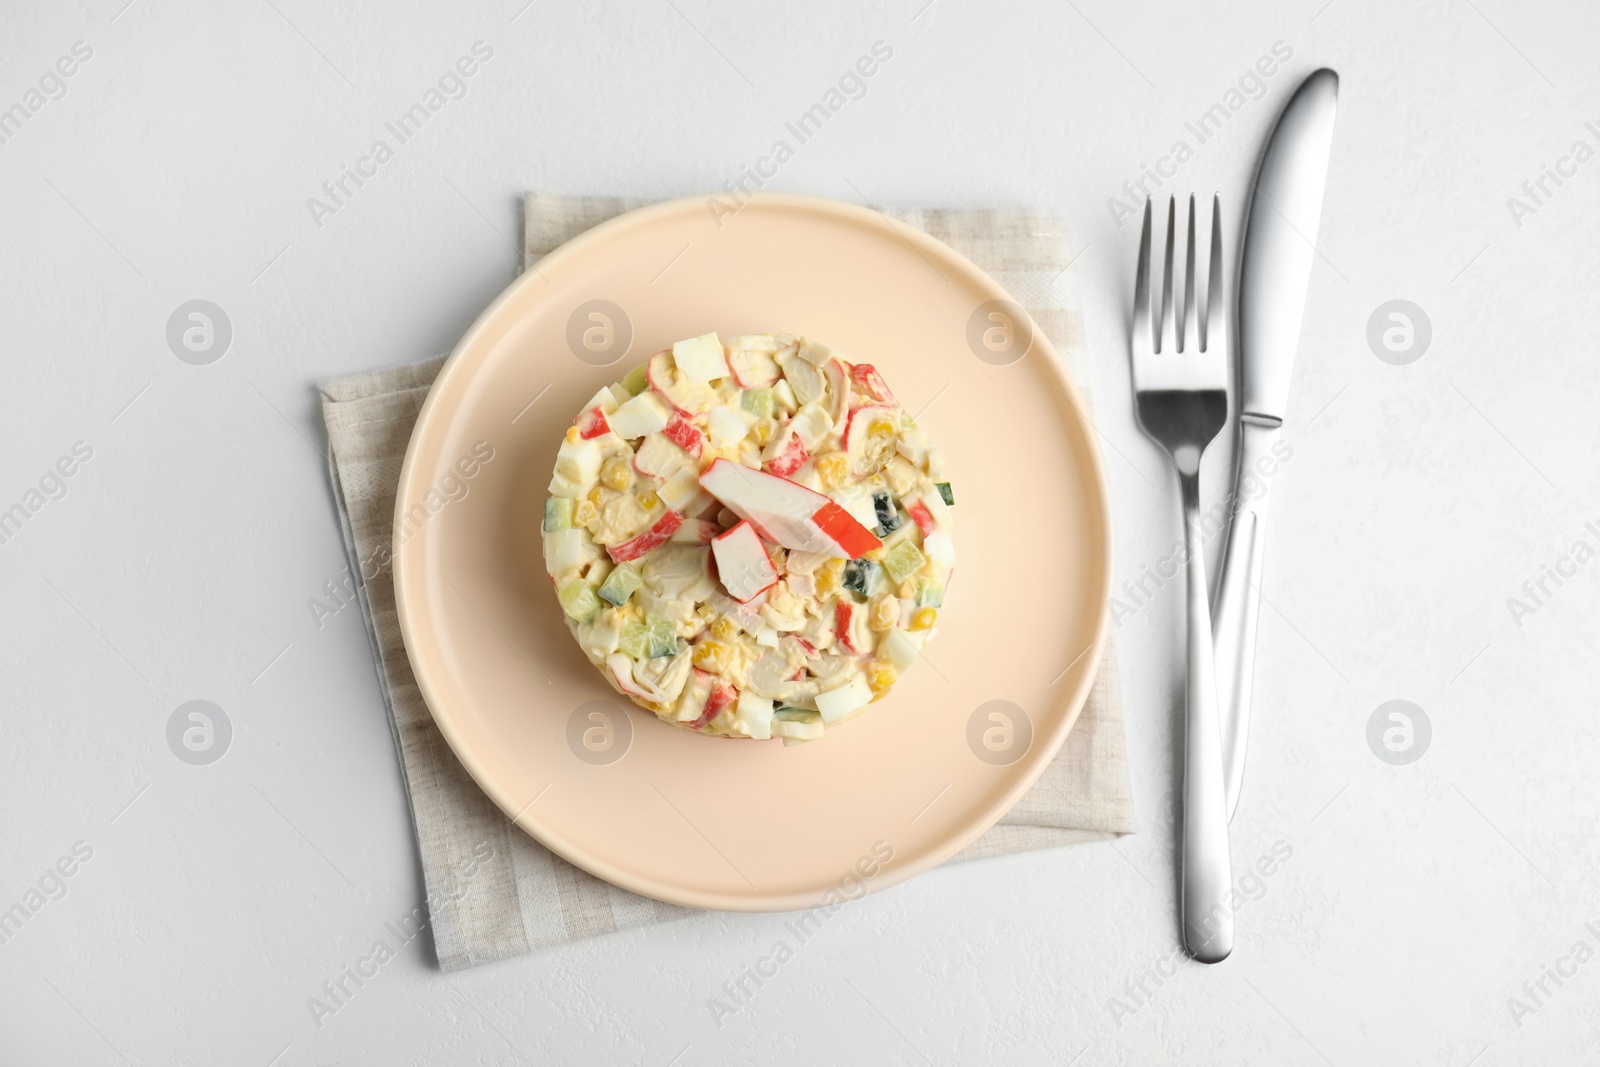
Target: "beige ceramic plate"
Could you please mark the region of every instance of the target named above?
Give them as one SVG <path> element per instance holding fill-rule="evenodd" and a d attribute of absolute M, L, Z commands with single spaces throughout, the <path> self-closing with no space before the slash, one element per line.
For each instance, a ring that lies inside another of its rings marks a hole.
<path fill-rule="evenodd" d="M 394 570 L 400 620 L 414 674 L 444 736 L 482 789 L 527 832 L 572 863 L 633 892 L 693 907 L 753 911 L 809 908 L 866 870 L 876 890 L 943 862 L 986 830 L 1027 790 L 1059 748 L 1087 697 L 1104 638 L 1109 579 L 1106 496 L 1092 431 L 1080 414 L 1081 402 L 1042 334 L 1020 359 L 1002 366 L 1008 336 L 982 305 L 1007 297 L 994 281 L 945 245 L 863 208 L 812 198 L 763 195 L 717 226 L 703 200 L 668 202 L 622 216 L 568 243 L 510 286 L 471 327 L 436 381 L 417 422 L 400 480 Z M 808 334 L 876 367 L 946 455 L 958 513 L 958 565 L 929 654 L 861 718 L 804 746 L 708 738 L 667 726 L 616 696 L 571 640 L 543 566 L 538 520 L 561 433 L 595 390 L 674 340 L 714 329 L 725 337 L 768 330 Z"/>

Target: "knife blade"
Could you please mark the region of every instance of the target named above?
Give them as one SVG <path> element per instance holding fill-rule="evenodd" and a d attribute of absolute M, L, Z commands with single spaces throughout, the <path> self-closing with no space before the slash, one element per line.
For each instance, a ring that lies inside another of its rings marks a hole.
<path fill-rule="evenodd" d="M 1230 503 L 1236 509 L 1227 538 L 1213 606 L 1214 647 L 1228 819 L 1236 812 L 1242 785 L 1251 699 L 1270 478 L 1284 422 L 1327 175 L 1338 96 L 1338 74 L 1325 67 L 1310 74 L 1287 103 L 1267 143 L 1254 184 L 1242 245 L 1237 315 L 1239 394 L 1235 474 Z M 1241 480 L 1254 471 L 1259 493 L 1248 500 L 1240 500 Z"/>

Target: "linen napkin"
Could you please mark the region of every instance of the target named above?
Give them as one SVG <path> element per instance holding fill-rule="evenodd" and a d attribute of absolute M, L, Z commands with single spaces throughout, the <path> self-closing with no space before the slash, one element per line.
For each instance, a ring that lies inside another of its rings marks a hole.
<path fill-rule="evenodd" d="M 321 384 L 332 486 L 395 739 L 421 857 L 436 952 L 442 970 L 452 971 L 640 925 L 669 921 L 696 914 L 693 910 L 636 895 L 596 878 L 555 855 L 513 824 L 473 782 L 435 726 L 412 673 L 400 632 L 388 559 L 394 504 L 402 462 L 420 407 L 445 360 L 441 358 L 364 373 Z M 1061 751 L 1035 786 L 997 824 L 949 862 L 1094 840 L 1133 831 L 1133 816 L 1114 658 L 1109 645 L 1087 703 Z M 1066 238 L 1058 222 L 1044 214 L 1005 210 L 887 210 L 897 223 L 921 228 L 978 263 L 1015 296 L 1054 343 L 1078 383 L 1086 381 L 1085 355 L 1072 305 Z M 644 203 L 624 199 L 530 194 L 525 205 L 524 270 L 578 233 Z"/>

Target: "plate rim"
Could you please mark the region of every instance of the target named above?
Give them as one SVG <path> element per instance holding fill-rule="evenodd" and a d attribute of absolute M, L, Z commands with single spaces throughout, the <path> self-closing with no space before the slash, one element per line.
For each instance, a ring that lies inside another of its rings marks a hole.
<path fill-rule="evenodd" d="M 665 883 L 618 868 L 593 855 L 577 841 L 543 827 L 531 813 L 532 803 L 517 804 L 481 765 L 447 713 L 439 711 L 432 665 L 415 653 L 420 637 L 408 585 L 409 567 L 397 518 L 390 546 L 396 613 L 410 669 L 431 718 L 474 783 L 514 824 L 560 858 L 613 885 L 642 896 L 696 909 L 744 912 L 783 912 L 818 906 L 822 897 L 810 892 L 730 894 Z M 1077 724 L 1102 667 L 1108 642 L 1112 577 L 1110 501 L 1100 449 L 1080 390 L 1049 337 L 1035 324 L 1029 355 L 1038 350 L 1043 368 L 1068 399 L 1085 445 L 1086 484 L 1100 516 L 1090 527 L 1101 562 L 1091 644 L 1078 658 L 1093 656 L 1089 669 L 1080 672 L 1066 714 L 1042 746 L 1046 751 L 970 824 L 909 862 L 887 865 L 875 881 L 874 892 L 901 883 L 949 860 L 994 826 L 1037 783 Z M 441 411 L 445 389 L 464 364 L 464 357 L 498 314 L 540 276 L 530 268 L 514 279 L 485 307 L 455 345 L 429 389 L 409 436 L 396 492 L 394 516 L 402 516 L 415 501 L 418 455 Z M 648 225 L 658 216 L 672 215 L 703 204 L 702 196 L 683 196 L 635 207 L 589 228 L 537 260 L 540 265 L 557 264 L 612 236 L 615 231 Z M 832 214 L 859 225 L 875 227 L 888 218 L 883 212 L 827 197 L 802 194 L 758 192 L 745 201 L 782 209 Z M 918 252 L 944 257 L 1019 306 L 1020 302 L 988 272 L 955 249 L 915 226 L 894 226 L 890 226 Z"/>

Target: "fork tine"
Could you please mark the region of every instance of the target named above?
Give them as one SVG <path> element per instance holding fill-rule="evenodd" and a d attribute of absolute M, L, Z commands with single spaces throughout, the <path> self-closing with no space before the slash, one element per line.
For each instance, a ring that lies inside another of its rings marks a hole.
<path fill-rule="evenodd" d="M 1166 231 L 1164 259 L 1164 274 L 1162 282 L 1160 313 L 1160 336 L 1156 352 L 1169 353 L 1176 350 L 1175 323 L 1175 306 L 1173 290 L 1175 224 L 1175 197 L 1169 197 L 1169 208 Z"/>
<path fill-rule="evenodd" d="M 1137 354 L 1153 352 L 1151 342 L 1151 320 L 1149 290 L 1149 276 L 1151 245 L 1152 211 L 1150 199 L 1147 197 L 1144 213 L 1136 273 L 1132 334 L 1133 351 Z"/>
<path fill-rule="evenodd" d="M 1205 332 L 1202 336 L 1202 348 L 1207 350 L 1212 338 L 1219 344 L 1224 340 L 1223 307 L 1224 279 L 1222 263 L 1222 230 L 1220 212 L 1220 195 L 1214 194 L 1210 247 L 1210 258 L 1207 282 L 1207 306 Z"/>
<path fill-rule="evenodd" d="M 1192 193 L 1189 199 L 1185 259 L 1185 278 L 1183 292 L 1182 327 L 1178 337 L 1178 351 L 1203 351 L 1203 346 L 1198 328 L 1197 317 L 1196 247 L 1196 214 L 1195 199 Z"/>

